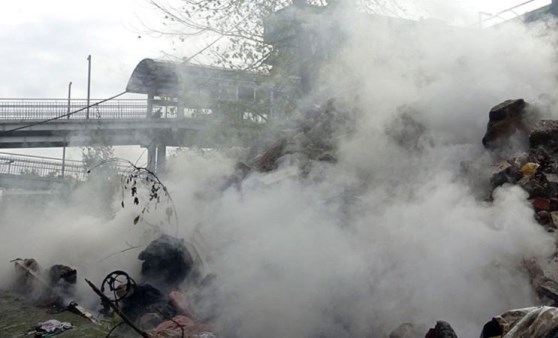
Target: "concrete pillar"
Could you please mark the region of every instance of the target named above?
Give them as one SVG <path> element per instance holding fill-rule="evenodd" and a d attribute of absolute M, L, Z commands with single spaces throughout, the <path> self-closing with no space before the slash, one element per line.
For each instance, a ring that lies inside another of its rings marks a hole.
<path fill-rule="evenodd" d="M 177 107 L 177 117 L 178 119 L 182 119 L 185 117 L 184 114 L 184 104 L 182 98 L 178 98 Z"/>
<path fill-rule="evenodd" d="M 157 147 L 156 165 L 156 169 L 158 174 L 162 174 L 165 171 L 166 167 L 166 145 L 160 143 Z"/>
<path fill-rule="evenodd" d="M 156 154 L 157 146 L 153 143 L 147 147 L 147 169 L 153 172 L 155 172 L 156 168 Z"/>
<path fill-rule="evenodd" d="M 550 12 L 554 15 L 558 15 L 558 0 L 552 0 L 552 2 L 550 6 Z"/>
<path fill-rule="evenodd" d="M 148 94 L 147 103 L 146 119 L 147 118 L 151 118 L 153 113 L 153 105 L 154 95 L 152 94 Z"/>

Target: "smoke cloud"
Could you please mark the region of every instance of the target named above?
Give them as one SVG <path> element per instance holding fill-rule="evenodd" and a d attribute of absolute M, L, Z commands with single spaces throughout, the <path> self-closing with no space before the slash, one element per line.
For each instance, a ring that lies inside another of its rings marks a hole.
<path fill-rule="evenodd" d="M 194 308 L 199 312 L 212 311 L 216 331 L 226 337 L 382 337 L 403 322 L 411 322 L 425 329 L 439 319 L 449 321 L 461 337 L 476 336 L 489 318 L 510 308 L 529 306 L 536 302 L 526 275 L 521 271 L 520 262 L 525 257 L 546 257 L 553 252 L 553 237 L 534 221 L 526 193 L 517 187 L 502 186 L 494 194 L 494 202 L 485 202 L 475 190 L 479 179 L 466 174 L 464 162 L 487 171 L 492 159 L 480 145 L 491 107 L 508 98 L 523 98 L 533 103 L 554 96 L 556 67 L 555 39 L 545 23 L 526 27 L 517 23 L 482 31 L 452 27 L 432 22 L 413 23 L 341 12 L 334 19 L 347 38 L 334 59 L 323 67 L 319 90 L 303 101 L 321 103 L 324 98 L 335 97 L 337 103 L 353 110 L 354 127 L 348 132 L 337 133 L 337 163 L 315 163 L 305 178 L 291 175 L 298 159 L 288 157 L 273 175 L 283 177 L 270 183 L 262 173 L 251 173 L 238 188 L 232 186 L 221 192 L 223 178 L 231 174 L 237 158 L 219 152 L 183 151 L 171 160 L 165 181 L 177 207 L 179 227 L 164 226 L 163 231 L 194 241 L 205 259 L 205 268 L 217 276 L 210 290 Z M 117 253 L 131 245 L 142 246 L 157 235 L 147 224 L 132 225 L 134 208 L 118 209 L 119 197 L 113 199 L 110 217 L 101 217 L 94 205 L 100 198 L 85 187 L 64 201 L 42 201 L 35 211 L 31 203 L 2 213 L 0 246 L 5 263 L 0 264 L 0 274 L 5 281 L 12 271 L 6 261 L 18 257 L 36 257 L 45 267 L 58 262 L 78 268 L 78 276 L 100 281 L 112 269 L 127 269 L 133 276 L 139 273 L 138 249 Z M 550 118 L 556 111 L 546 101 Z"/>

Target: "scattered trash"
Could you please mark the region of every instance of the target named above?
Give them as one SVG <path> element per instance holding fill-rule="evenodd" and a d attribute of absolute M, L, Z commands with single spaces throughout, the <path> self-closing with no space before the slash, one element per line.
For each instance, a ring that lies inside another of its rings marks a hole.
<path fill-rule="evenodd" d="M 500 156 L 506 152 L 497 153 L 495 157 L 501 159 L 489 170 L 490 190 L 506 184 L 518 185 L 527 192 L 534 211 L 534 219 L 550 233 L 558 229 L 558 121 L 537 121 L 537 111 L 523 100 L 507 100 L 491 109 L 486 133 L 481 143 L 489 150 L 514 149 L 513 138 L 529 141 L 524 152 L 502 161 Z M 542 268 L 536 258 L 523 259 L 521 265 L 527 274 L 532 287 L 542 306 L 511 310 L 495 317 L 482 327 L 481 338 L 558 338 L 558 286 L 558 282 Z M 435 327 L 428 330 L 424 338 L 457 338 L 457 335 L 448 322 L 438 321 Z M 421 337 L 413 325 L 407 323 L 400 326 L 390 334 L 389 338 Z"/>
<path fill-rule="evenodd" d="M 73 328 L 72 324 L 68 322 L 61 322 L 57 320 L 52 319 L 47 321 L 39 323 L 35 325 L 34 337 L 51 337 L 59 334 Z"/>
<path fill-rule="evenodd" d="M 101 313 L 107 316 L 115 314 L 127 325 L 113 327 L 149 338 L 177 338 L 181 337 L 216 338 L 209 323 L 189 307 L 186 293 L 179 288 L 186 286 L 203 287 L 209 278 L 200 281 L 197 252 L 188 247 L 184 240 L 168 235 L 161 235 L 140 252 L 141 270 L 137 283 L 128 273 L 118 270 L 109 273 L 98 287 L 89 280 L 85 280 L 99 297 L 103 308 Z M 505 184 L 517 185 L 526 191 L 533 210 L 534 219 L 550 233 L 558 230 L 558 121 L 536 121 L 536 110 L 522 99 L 505 101 L 491 109 L 486 133 L 481 141 L 497 160 L 493 166 L 480 168 L 484 173 L 484 183 L 488 179 L 490 192 Z M 220 188 L 225 189 L 233 185 L 240 189 L 243 180 L 253 172 L 257 172 L 256 182 L 269 185 L 294 177 L 304 177 L 307 167 L 317 161 L 332 162 L 336 160 L 333 124 L 345 125 L 345 131 L 350 130 L 349 118 L 343 119 L 335 101 L 331 100 L 325 105 L 314 109 L 307 114 L 301 128 L 288 135 L 284 135 L 251 159 L 238 163 L 233 174 Z M 558 282 L 546 273 L 536 259 L 525 259 L 521 264 L 542 306 L 511 310 L 493 318 L 482 327 L 481 338 L 558 338 L 558 289 Z M 70 311 L 96 324 L 100 321 L 89 311 L 70 299 L 77 280 L 77 270 L 59 263 L 44 271 L 34 258 L 14 260 L 17 278 L 14 287 L 23 294 L 39 294 L 41 300 L 53 304 L 65 304 L 63 310 Z M 425 125 L 404 112 L 386 134 L 394 142 L 404 149 L 419 151 L 431 144 Z M 457 334 L 448 322 L 438 320 L 433 328 L 404 323 L 390 333 L 388 338 L 458 338 Z M 34 333 L 37 337 L 49 337 L 73 328 L 71 323 L 52 319 L 37 324 Z M 509 158 L 502 159 L 503 155 L 493 150 L 507 148 L 511 139 L 517 137 L 529 147 Z M 139 222 L 139 215 L 134 224 Z"/>
<path fill-rule="evenodd" d="M 540 164 L 531 162 L 527 163 L 521 167 L 521 171 L 523 175 L 531 175 L 535 173 L 540 166 Z"/>
<path fill-rule="evenodd" d="M 52 307 L 65 308 L 67 300 L 73 296 L 77 275 L 77 271 L 67 266 L 58 264 L 48 269 L 43 271 L 38 263 L 35 259 L 21 259 L 19 258 L 11 261 L 15 264 L 16 275 L 13 289 L 17 292 L 24 294 L 37 305 L 47 307 Z"/>
<path fill-rule="evenodd" d="M 511 310 L 493 318 L 490 322 L 486 323 L 481 334 L 480 338 L 493 338 L 497 337 L 508 338 L 556 338 L 558 335 L 558 308 L 554 307 L 542 306 L 540 307 L 533 307 Z"/>

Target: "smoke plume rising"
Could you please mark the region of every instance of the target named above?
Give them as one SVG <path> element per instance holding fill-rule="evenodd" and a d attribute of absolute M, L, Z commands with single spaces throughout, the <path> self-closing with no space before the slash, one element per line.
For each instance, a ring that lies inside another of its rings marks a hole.
<path fill-rule="evenodd" d="M 481 145 L 490 107 L 508 98 L 522 98 L 536 103 L 542 94 L 552 97 L 556 84 L 556 57 L 553 36 L 544 24 L 527 27 L 517 24 L 482 31 L 457 28 L 430 22 L 410 23 L 396 19 L 374 18 L 340 12 L 334 19 L 347 38 L 334 59 L 323 67 L 320 89 L 302 101 L 322 104 L 326 98 L 335 97 L 338 104 L 352 110 L 353 128 L 335 134 L 338 163 L 314 163 L 306 178 L 289 175 L 268 185 L 265 174 L 251 173 L 238 188 L 218 189 L 223 178 L 232 173 L 236 159 L 217 152 L 184 151 L 171 161 L 165 181 L 176 204 L 180 222 L 177 235 L 189 239 L 196 237 L 208 270 L 217 276 L 210 290 L 196 307 L 199 312 L 212 311 L 217 332 L 226 337 L 382 337 L 403 322 L 410 322 L 425 328 L 441 319 L 450 322 L 461 337 L 476 336 L 489 318 L 510 308 L 534 305 L 535 300 L 527 279 L 519 265 L 523 257 L 545 257 L 553 252 L 553 239 L 535 221 L 525 192 L 516 187 L 501 186 L 490 203 L 480 198 L 471 182 L 480 178 L 467 176 L 463 162 L 488 170 L 491 159 Z M 62 203 L 52 200 L 35 213 L 26 206 L 3 213 L 1 247 L 4 261 L 17 257 L 34 257 L 46 266 L 58 262 L 78 268 L 78 276 L 99 280 L 113 268 L 126 269 L 133 275 L 139 272 L 138 251 L 129 251 L 105 258 L 132 243 L 144 244 L 155 236 L 146 225 L 132 225 L 133 211 L 125 207 L 108 219 L 89 211 L 97 198 L 84 189 Z M 276 171 L 290 173 L 298 164 L 297 157 L 285 159 Z M 0 276 L 9 276 L 11 267 L 2 263 Z M 174 235 L 177 230 L 169 226 L 164 230 Z"/>

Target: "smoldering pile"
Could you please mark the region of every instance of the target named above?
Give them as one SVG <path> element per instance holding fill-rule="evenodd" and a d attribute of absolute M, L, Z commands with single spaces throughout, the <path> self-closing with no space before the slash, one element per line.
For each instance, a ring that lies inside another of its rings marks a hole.
<path fill-rule="evenodd" d="M 146 337 L 183 337 L 210 338 L 214 336 L 206 322 L 207 318 L 202 319 L 200 314 L 193 314 L 185 295 L 181 290 L 181 286 L 188 285 L 189 301 L 196 301 L 195 291 L 209 285 L 212 275 L 201 275 L 202 263 L 193 248 L 188 249 L 184 240 L 167 235 L 162 235 L 140 252 L 138 259 L 141 263 L 141 272 L 137 283 L 129 274 L 121 270 L 112 271 L 100 282 L 99 287 L 89 280 L 85 280 L 99 297 L 101 309 L 88 310 L 75 301 L 80 298 L 76 291 L 77 271 L 67 266 L 58 264 L 43 271 L 35 259 L 18 259 L 13 261 L 15 268 L 14 280 L 11 290 L 23 297 L 34 306 L 46 309 L 45 315 L 56 318 L 38 322 L 28 334 L 32 334 L 36 337 L 48 337 L 62 333 L 76 327 L 70 322 L 58 320 L 72 317 L 55 317 L 64 312 L 72 313 L 86 319 L 96 328 L 92 332 L 82 328 L 81 334 L 91 334 L 108 331 L 108 336 L 119 337 L 140 335 Z M 112 324 L 113 318 L 123 320 L 118 325 Z"/>
<path fill-rule="evenodd" d="M 558 227 L 558 122 L 538 119 L 538 110 L 521 99 L 506 101 L 492 108 L 486 134 L 482 142 L 491 153 L 495 166 L 480 168 L 484 171 L 479 177 L 491 175 L 489 180 L 483 181 L 486 202 L 491 203 L 494 190 L 505 184 L 517 184 L 527 192 L 534 209 L 534 217 L 550 234 Z M 303 127 L 299 133 L 295 133 L 274 143 L 260 154 L 245 162 L 237 164 L 235 175 L 227 181 L 225 188 L 232 184 L 239 187 L 251 172 L 262 172 L 270 175 L 262 181 L 270 184 L 286 179 L 284 173 L 272 174 L 294 155 L 300 171 L 291 174 L 299 179 L 304 178 L 309 166 L 320 161 L 336 163 L 338 156 L 333 134 L 342 130 L 342 135 L 347 136 L 354 130 L 354 117 L 357 112 L 337 108 L 333 99 L 323 106 L 317 122 L 313 121 L 312 128 Z M 504 337 L 509 338 L 531 337 L 536 338 L 552 338 L 558 336 L 558 282 L 551 277 L 556 271 L 554 256 L 544 261 L 531 257 L 525 257 L 517 263 L 531 282 L 532 290 L 539 300 L 530 307 L 509 310 L 488 320 L 484 326 L 479 325 L 478 330 L 482 338 Z M 421 151 L 424 144 L 433 145 L 426 128 L 410 109 L 402 109 L 402 113 L 386 131 L 386 136 L 391 138 L 401 147 L 412 152 Z M 457 334 L 448 322 L 438 321 L 433 328 L 425 329 L 423 324 L 405 323 L 393 330 L 388 338 L 458 338 Z M 366 337 L 377 337 L 372 331 Z M 502 161 L 503 156 L 511 156 L 508 160 Z M 329 332 L 321 335 L 329 337 Z"/>
<path fill-rule="evenodd" d="M 186 247 L 183 240 L 163 235 L 149 244 L 138 256 L 141 262 L 141 273 L 137 284 L 130 274 L 120 271 L 111 272 L 104 279 L 99 290 L 107 293 L 100 303 L 104 313 L 121 312 L 134 326 L 151 337 L 211 337 L 217 332 L 224 336 L 240 336 L 236 331 L 223 331 L 216 322 L 224 315 L 218 304 L 204 312 L 195 305 L 212 301 L 198 297 L 210 297 L 216 282 L 223 276 L 201 273 L 195 249 Z M 490 147 L 496 163 L 504 156 L 509 156 L 485 185 L 488 201 L 495 189 L 507 184 L 518 184 L 528 192 L 536 213 L 537 220 L 549 230 L 553 231 L 554 202 L 558 194 L 553 178 L 558 172 L 558 129 L 550 128 L 555 122 L 526 121 L 522 116 L 530 114 L 529 106 L 523 100 L 512 100 L 494 108 L 490 115 L 491 119 L 484 143 Z M 283 135 L 257 154 L 239 162 L 234 175 L 226 179 L 220 190 L 240 190 L 253 173 L 260 175 L 261 184 L 272 185 L 292 177 L 303 181 L 317 164 L 334 165 L 339 157 L 336 138 L 350 136 L 354 129 L 354 115 L 359 113 L 331 101 L 309 112 L 298 130 Z M 558 326 L 558 283 L 553 280 L 548 268 L 552 261 L 543 262 L 525 256 L 522 263 L 524 273 L 529 276 L 535 293 L 541 300 L 532 307 L 514 310 L 487 319 L 486 326 L 479 325 L 478 330 L 483 338 L 502 336 L 508 338 L 527 337 L 542 338 L 553 337 Z M 417 142 L 431 142 L 424 126 L 407 111 L 396 123 L 401 124 L 391 128 L 386 134 L 400 146 L 414 151 L 420 148 Z M 448 322 L 438 321 L 432 329 L 425 328 L 423 323 L 401 325 L 390 334 L 389 338 L 455 338 L 457 334 Z M 511 137 L 512 141 L 518 139 L 530 140 L 531 144 L 520 155 L 511 155 L 507 140 Z M 286 177 L 283 165 L 295 163 L 296 171 L 288 171 Z M 331 337 L 332 332 L 322 331 L 320 337 Z M 366 337 L 378 337 L 374 330 L 370 330 Z M 336 325 L 344 325 L 342 316 L 338 316 Z M 352 332 L 349 324 L 345 332 Z M 87 315 L 97 311 L 80 313 Z M 130 334 L 130 329 L 122 333 Z M 406 318 L 397 318 L 403 322 Z M 332 312 L 336 316 L 336 308 Z"/>
<path fill-rule="evenodd" d="M 494 162 L 490 169 L 490 178 L 485 183 L 486 200 L 491 201 L 495 190 L 504 185 L 518 185 L 528 193 L 528 201 L 533 205 L 533 218 L 551 234 L 555 233 L 558 223 L 558 122 L 553 120 L 540 120 L 539 108 L 526 102 L 522 99 L 504 101 L 491 109 L 486 133 L 482 140 L 483 145 L 490 151 Z M 520 263 L 528 276 L 538 301 L 530 307 L 511 310 L 496 316 L 486 323 L 480 332 L 480 338 L 502 337 L 509 338 L 529 337 L 536 338 L 553 338 L 558 336 L 558 282 L 556 278 L 557 263 L 556 254 L 544 260 L 526 257 Z M 457 338 L 457 334 L 446 321 L 439 321 L 426 333 L 425 338 Z M 391 333 L 389 338 L 407 338 L 424 337 L 413 324 L 405 323 Z M 477 172 L 481 177 L 487 174 Z"/>

